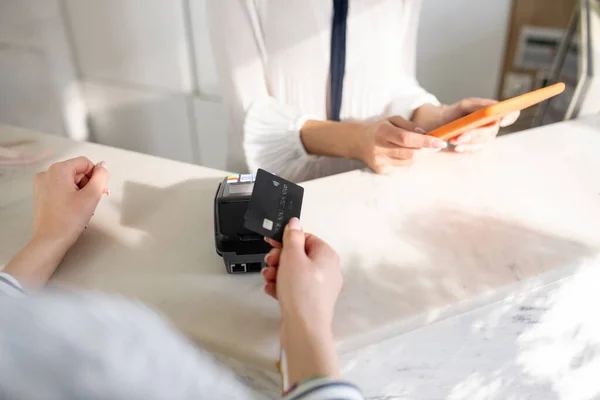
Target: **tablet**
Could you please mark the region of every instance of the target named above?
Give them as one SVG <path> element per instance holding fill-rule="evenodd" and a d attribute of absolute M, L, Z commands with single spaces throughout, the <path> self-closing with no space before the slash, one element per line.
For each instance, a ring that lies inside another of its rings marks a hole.
<path fill-rule="evenodd" d="M 463 133 L 498 121 L 507 115 L 513 112 L 522 110 L 562 93 L 565 89 L 565 84 L 561 82 L 550 86 L 527 93 L 498 103 L 481 109 L 475 112 L 436 129 L 427 134 L 441 139 L 445 141 L 449 140 Z"/>

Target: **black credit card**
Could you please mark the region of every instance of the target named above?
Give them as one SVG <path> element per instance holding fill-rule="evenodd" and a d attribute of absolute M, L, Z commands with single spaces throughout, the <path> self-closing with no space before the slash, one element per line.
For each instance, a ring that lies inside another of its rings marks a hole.
<path fill-rule="evenodd" d="M 252 194 L 245 217 L 244 226 L 247 229 L 280 242 L 282 241 L 284 229 L 290 220 L 295 217 L 300 218 L 304 190 L 301 186 L 272 174 L 260 168 L 257 173 Z"/>

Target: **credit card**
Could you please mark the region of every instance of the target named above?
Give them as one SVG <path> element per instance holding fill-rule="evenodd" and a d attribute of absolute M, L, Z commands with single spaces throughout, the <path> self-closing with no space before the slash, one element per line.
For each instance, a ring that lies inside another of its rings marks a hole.
<path fill-rule="evenodd" d="M 300 218 L 304 190 L 301 186 L 272 174 L 260 168 L 257 173 L 252 194 L 245 217 L 244 225 L 246 229 L 281 242 L 282 240 L 284 229 L 290 220 L 295 217 Z"/>

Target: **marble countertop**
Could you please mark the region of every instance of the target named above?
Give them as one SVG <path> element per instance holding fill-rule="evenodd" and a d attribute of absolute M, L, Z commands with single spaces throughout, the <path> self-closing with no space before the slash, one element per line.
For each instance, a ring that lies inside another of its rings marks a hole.
<path fill-rule="evenodd" d="M 334 327 L 346 377 L 362 386 L 369 399 L 486 398 L 594 399 L 600 397 L 600 385 L 594 377 L 600 372 L 600 331 L 593 307 L 598 304 L 600 259 L 600 117 L 546 127 L 504 137 L 475 155 L 436 154 L 424 156 L 412 168 L 383 177 L 359 171 L 305 183 L 304 227 L 328 240 L 341 255 L 345 282 Z M 196 342 L 219 353 L 254 386 L 275 397 L 278 381 L 270 370 L 277 355 L 278 305 L 262 294 L 260 276 L 227 276 L 221 259 L 215 254 L 212 236 L 212 198 L 223 172 L 87 143 L 77 142 L 1 126 L 0 142 L 28 138 L 56 150 L 52 160 L 33 167 L 2 167 L 0 177 L 0 263 L 6 262 L 31 234 L 31 179 L 36 170 L 47 167 L 50 161 L 81 155 L 108 161 L 111 173 L 110 197 L 102 201 L 88 229 L 58 269 L 54 283 L 118 292 L 141 299 L 158 308 Z"/>
<path fill-rule="evenodd" d="M 462 400 L 548 399 L 553 400 L 600 400 L 600 383 L 597 378 L 600 371 L 600 318 L 595 310 L 600 301 L 598 262 L 596 269 L 515 295 L 464 314 L 458 315 L 342 356 L 344 377 L 358 384 L 368 400 L 437 400 L 441 399 Z M 276 376 L 229 359 L 223 359 L 253 386 L 271 399 L 279 399 L 279 382 Z"/>

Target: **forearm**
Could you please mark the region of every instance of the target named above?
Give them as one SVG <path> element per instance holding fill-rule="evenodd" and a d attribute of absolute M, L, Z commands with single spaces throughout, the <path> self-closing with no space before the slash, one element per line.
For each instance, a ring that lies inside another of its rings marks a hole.
<path fill-rule="evenodd" d="M 9 274 L 19 281 L 19 283 L 25 287 L 34 289 L 43 287 L 49 280 L 64 256 L 66 252 L 61 244 L 51 240 L 38 238 L 33 238 L 6 266 L 3 271 Z"/>
<path fill-rule="evenodd" d="M 301 139 L 307 153 L 314 155 L 337 157 L 352 159 L 360 159 L 361 141 L 365 135 L 366 124 L 356 123 L 327 121 L 309 120 L 303 124 L 300 133 Z"/>
<path fill-rule="evenodd" d="M 297 323 L 290 323 L 285 326 L 285 330 L 282 334 L 282 346 L 286 354 L 288 378 L 290 383 L 299 383 L 311 378 L 319 377 L 338 378 L 340 374 L 338 357 L 336 352 L 334 339 L 330 329 L 324 329 L 312 327 L 308 327 L 303 324 Z"/>

